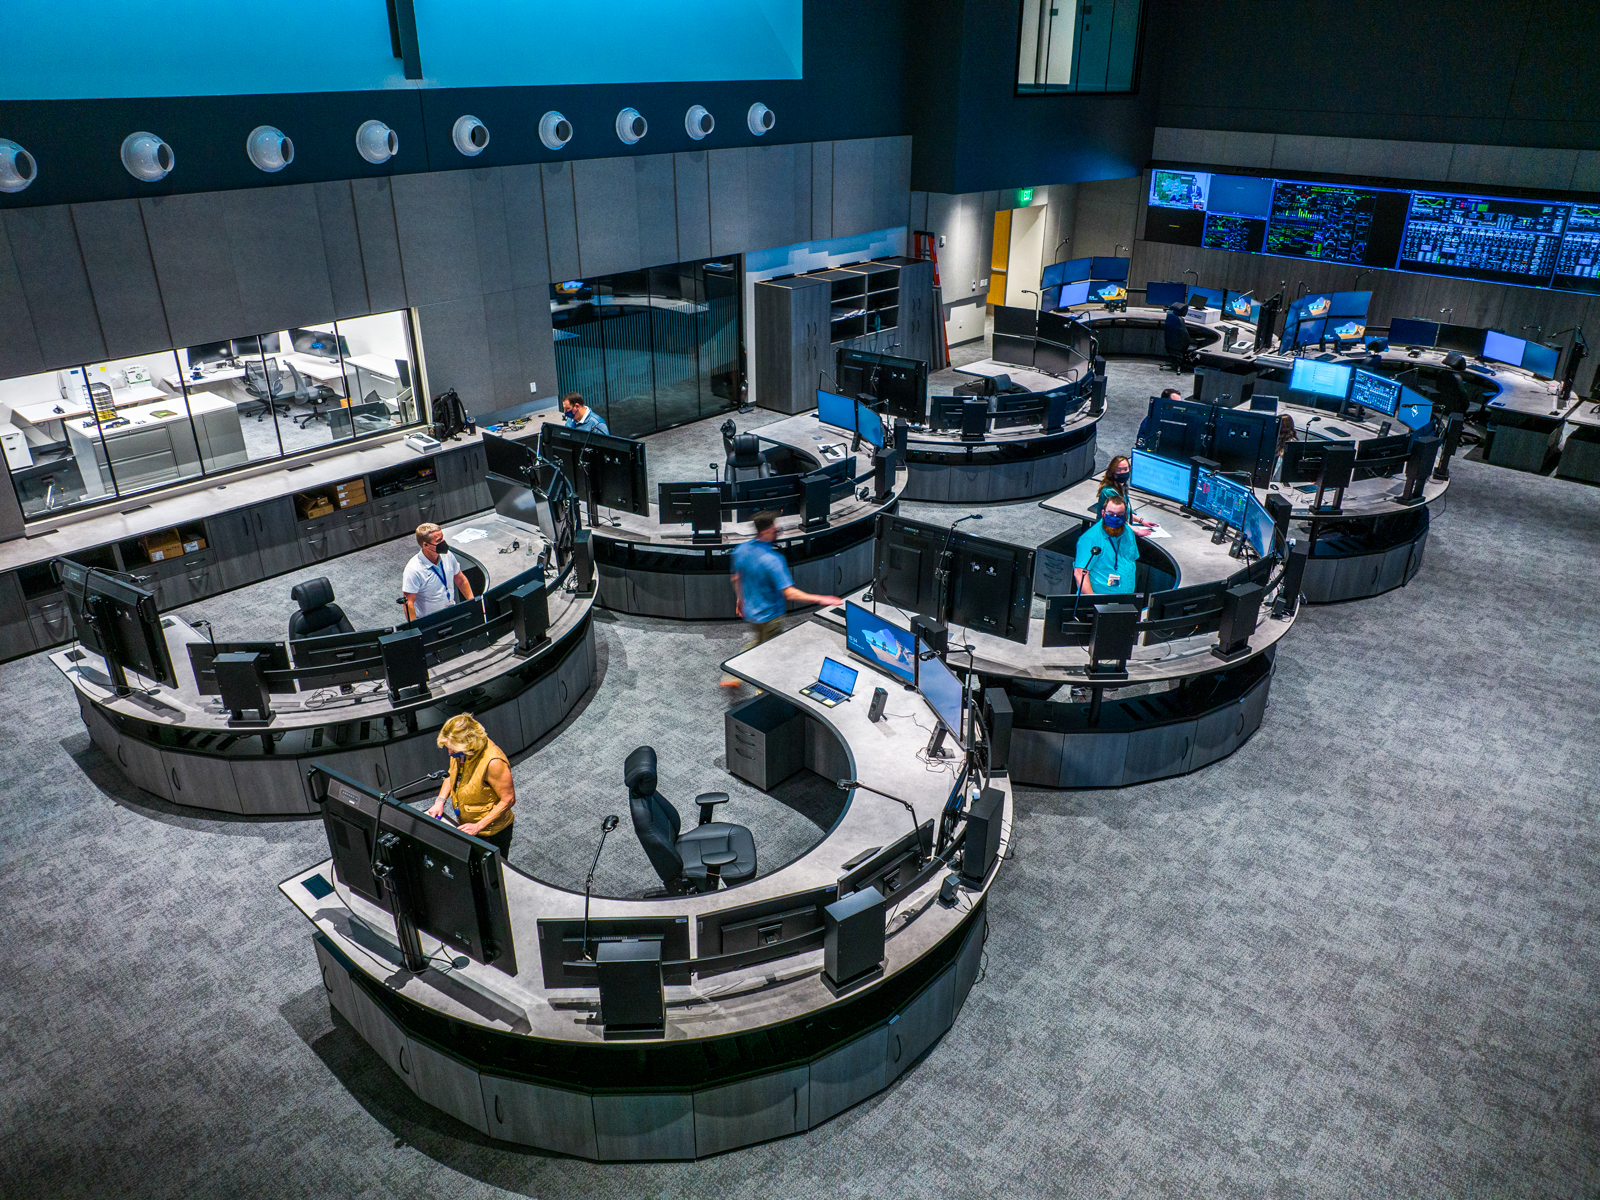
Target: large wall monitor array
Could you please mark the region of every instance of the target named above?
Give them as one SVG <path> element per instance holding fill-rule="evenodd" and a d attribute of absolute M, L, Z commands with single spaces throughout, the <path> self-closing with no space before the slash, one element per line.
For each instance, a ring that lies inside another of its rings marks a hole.
<path fill-rule="evenodd" d="M 1145 240 L 1581 292 L 1600 293 L 1600 204 L 1521 199 L 1440 191 L 1412 191 L 1157 168 L 1151 172 Z"/>

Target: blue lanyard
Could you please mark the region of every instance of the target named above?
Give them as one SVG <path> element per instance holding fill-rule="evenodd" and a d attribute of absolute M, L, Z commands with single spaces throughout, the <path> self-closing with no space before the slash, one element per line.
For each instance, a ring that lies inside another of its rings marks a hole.
<path fill-rule="evenodd" d="M 449 586 L 446 575 L 444 571 L 441 558 L 440 562 L 430 564 L 430 569 L 438 578 L 448 595 L 449 591 Z"/>

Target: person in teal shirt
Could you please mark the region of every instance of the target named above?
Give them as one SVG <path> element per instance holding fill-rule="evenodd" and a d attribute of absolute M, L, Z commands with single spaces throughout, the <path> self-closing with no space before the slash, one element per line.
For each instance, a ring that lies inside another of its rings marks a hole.
<path fill-rule="evenodd" d="M 1131 593 L 1136 590 L 1136 572 L 1139 552 L 1137 536 L 1128 524 L 1126 503 L 1117 495 L 1105 496 L 1099 521 L 1081 535 L 1077 543 L 1074 572 L 1079 592 L 1085 594 L 1108 594 Z"/>

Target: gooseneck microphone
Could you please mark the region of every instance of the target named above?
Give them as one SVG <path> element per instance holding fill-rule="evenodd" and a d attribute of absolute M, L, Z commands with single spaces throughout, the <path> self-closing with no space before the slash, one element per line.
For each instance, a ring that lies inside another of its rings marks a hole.
<path fill-rule="evenodd" d="M 619 817 L 613 814 L 605 817 L 602 822 L 600 839 L 594 860 L 585 881 L 585 901 L 583 931 L 583 956 L 586 960 L 593 961 L 593 957 L 589 951 L 588 932 L 590 896 L 596 870 L 607 835 L 619 825 Z"/>
<path fill-rule="evenodd" d="M 835 782 L 841 790 L 849 791 L 857 787 L 902 804 L 910 814 L 913 822 L 913 831 L 919 831 L 920 827 L 918 823 L 914 806 L 908 801 L 865 784 L 858 780 L 850 779 L 840 779 Z M 918 853 L 920 862 L 920 841 Z"/>

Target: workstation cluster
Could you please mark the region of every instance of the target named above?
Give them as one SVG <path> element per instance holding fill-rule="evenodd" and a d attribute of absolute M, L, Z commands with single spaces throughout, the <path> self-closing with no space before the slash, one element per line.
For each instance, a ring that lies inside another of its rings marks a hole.
<path fill-rule="evenodd" d="M 412 391 L 417 368 L 409 313 L 395 312 L 233 338 L 0 381 L 0 441 L 25 520 L 33 520 L 418 422 L 421 408 Z"/>

